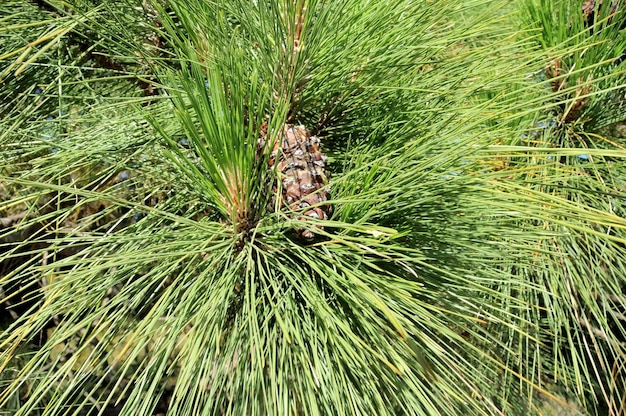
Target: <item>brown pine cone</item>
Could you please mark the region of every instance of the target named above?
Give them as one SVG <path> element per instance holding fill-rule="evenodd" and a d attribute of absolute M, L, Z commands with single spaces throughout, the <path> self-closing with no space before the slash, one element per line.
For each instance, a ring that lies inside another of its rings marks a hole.
<path fill-rule="evenodd" d="M 269 158 L 269 167 L 273 168 L 275 164 L 282 184 L 282 204 L 287 206 L 292 210 L 305 210 L 299 220 L 308 217 L 326 220 L 331 216 L 331 205 L 320 205 L 329 199 L 328 188 L 328 178 L 325 170 L 327 158 L 319 149 L 320 139 L 315 136 L 311 136 L 304 126 L 296 126 L 288 124 L 284 127 L 282 136 L 275 143 Z M 297 230 L 298 236 L 311 241 L 314 237 L 314 233 L 308 230 Z M 262 127 L 262 136 L 259 140 L 259 150 L 265 151 L 266 138 Z M 271 188 L 275 195 L 278 188 L 276 184 Z"/>

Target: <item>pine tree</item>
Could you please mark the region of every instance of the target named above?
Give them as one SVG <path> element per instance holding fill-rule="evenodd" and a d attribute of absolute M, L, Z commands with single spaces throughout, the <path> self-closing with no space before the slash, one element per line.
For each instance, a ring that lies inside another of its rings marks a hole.
<path fill-rule="evenodd" d="M 0 289 L 0 414 L 23 415 L 512 415 L 545 414 L 545 402 L 569 402 L 586 413 L 621 415 L 626 407 L 626 245 L 624 135 L 618 132 L 625 120 L 624 7 L 555 0 L 525 0 L 517 4 L 487 0 L 267 0 L 38 1 L 10 0 L 0 3 Z"/>

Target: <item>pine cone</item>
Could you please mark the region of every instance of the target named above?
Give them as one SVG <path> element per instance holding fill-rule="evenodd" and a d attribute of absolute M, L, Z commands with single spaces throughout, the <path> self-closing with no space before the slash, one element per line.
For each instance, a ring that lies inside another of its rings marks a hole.
<path fill-rule="evenodd" d="M 283 206 L 287 206 L 292 210 L 305 210 L 299 219 L 312 218 L 327 220 L 331 214 L 331 206 L 321 204 L 329 199 L 327 174 L 325 169 L 327 158 L 319 149 L 320 139 L 315 136 L 311 136 L 304 126 L 296 126 L 288 124 L 284 127 L 282 136 L 275 143 L 269 158 L 269 167 L 273 168 L 275 164 L 282 184 L 282 193 L 281 198 Z M 311 240 L 315 237 L 314 233 L 308 230 L 297 230 L 298 235 L 307 240 Z M 259 149 L 264 153 L 266 142 L 265 133 L 262 127 L 262 136 L 259 140 Z M 274 183 L 272 190 L 275 196 L 278 191 L 278 186 Z"/>

